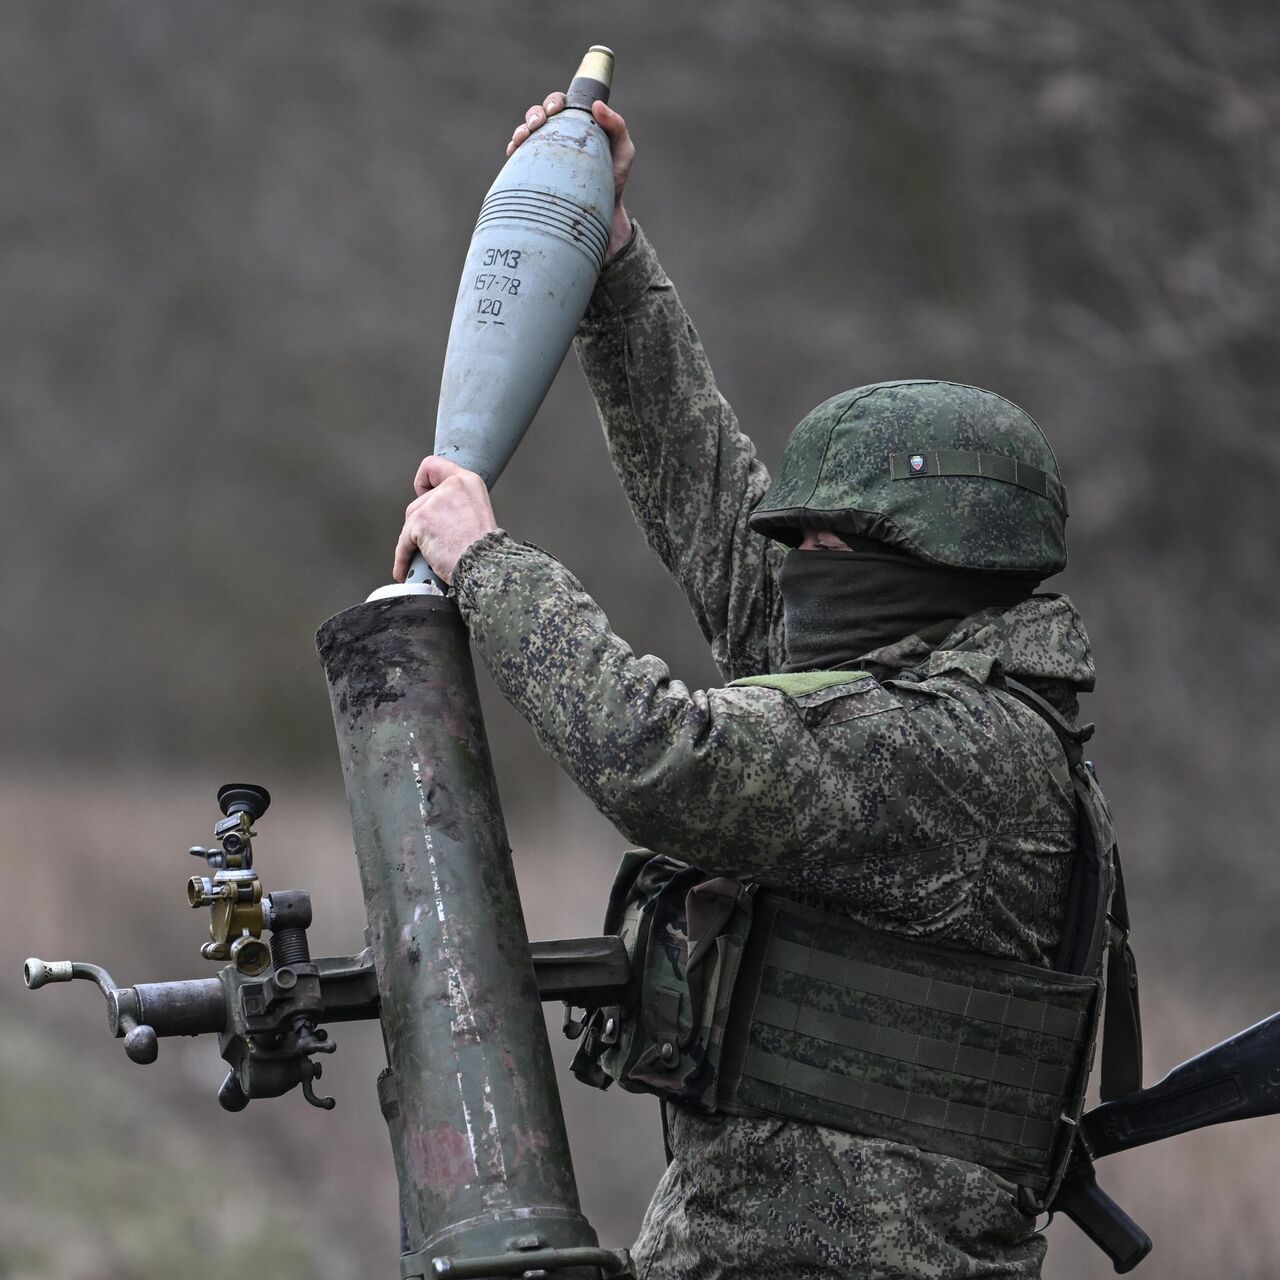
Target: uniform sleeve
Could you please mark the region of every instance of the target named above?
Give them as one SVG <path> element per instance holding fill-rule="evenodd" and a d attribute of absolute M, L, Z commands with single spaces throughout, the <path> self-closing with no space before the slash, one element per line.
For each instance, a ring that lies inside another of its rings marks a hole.
<path fill-rule="evenodd" d="M 856 896 L 858 866 L 875 866 L 879 878 L 887 858 L 909 879 L 913 858 L 983 831 L 999 820 L 1003 770 L 992 768 L 992 753 L 973 749 L 992 730 L 962 704 L 935 707 L 929 697 L 909 708 L 898 695 L 867 677 L 865 691 L 839 710 L 841 751 L 831 753 L 791 697 L 762 685 L 691 692 L 656 656 L 635 656 L 573 576 L 550 555 L 498 532 L 478 540 L 464 553 L 453 576 L 457 599 L 477 650 L 503 693 L 529 722 L 545 748 L 628 839 L 720 874 L 753 876 L 782 887 L 808 887 L 816 882 Z"/>
<path fill-rule="evenodd" d="M 773 587 L 773 571 L 783 549 L 748 529 L 746 519 L 768 486 L 769 476 L 716 384 L 700 340 L 638 223 L 630 243 L 603 271 L 574 345 L 598 407 L 613 464 L 647 542 L 682 588 L 726 680 L 776 669 L 781 647 L 780 608 Z"/>

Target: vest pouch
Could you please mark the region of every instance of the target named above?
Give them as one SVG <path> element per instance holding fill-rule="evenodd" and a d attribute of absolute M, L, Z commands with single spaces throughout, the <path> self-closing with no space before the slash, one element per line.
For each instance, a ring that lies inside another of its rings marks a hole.
<path fill-rule="evenodd" d="M 635 851 L 625 855 L 612 892 L 604 928 L 622 938 L 631 963 L 631 983 L 623 1005 L 594 1011 L 573 1064 L 574 1073 L 585 1082 L 603 1088 L 615 1081 L 629 1091 L 658 1093 L 699 1111 L 715 1109 L 720 1052 L 725 1032 L 733 986 L 751 920 L 752 890 L 735 879 L 709 877 L 702 871 L 665 856 Z"/>

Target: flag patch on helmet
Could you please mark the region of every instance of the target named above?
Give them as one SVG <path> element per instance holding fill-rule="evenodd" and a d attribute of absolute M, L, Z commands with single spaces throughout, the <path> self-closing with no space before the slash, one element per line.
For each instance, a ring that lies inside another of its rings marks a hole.
<path fill-rule="evenodd" d="M 927 468 L 926 458 L 921 454 L 917 454 L 910 455 L 909 464 L 912 472 L 916 474 L 922 474 L 926 472 Z"/>

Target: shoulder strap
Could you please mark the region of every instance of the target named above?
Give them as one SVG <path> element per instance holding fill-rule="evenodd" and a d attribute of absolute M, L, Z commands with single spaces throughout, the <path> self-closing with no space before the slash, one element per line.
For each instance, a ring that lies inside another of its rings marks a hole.
<path fill-rule="evenodd" d="M 1090 723 L 1074 729 L 1062 714 L 1046 699 L 1018 681 L 1006 676 L 1004 680 L 1004 688 L 1043 718 L 1059 739 L 1070 767 L 1074 770 L 1083 763 L 1083 746 L 1093 735 L 1096 726 Z"/>
<path fill-rule="evenodd" d="M 1142 1070 L 1142 1039 L 1136 961 L 1129 940 L 1129 920 L 1118 847 L 1110 837 L 1102 848 L 1101 831 L 1089 813 L 1093 795 L 1099 795 L 1092 765 L 1083 760 L 1083 747 L 1095 731 L 1091 723 L 1075 729 L 1047 700 L 1016 680 L 1006 677 L 1005 689 L 1044 720 L 1058 737 L 1073 775 L 1078 807 L 1078 847 L 1056 966 L 1065 972 L 1081 973 L 1094 966 L 1095 931 L 1105 930 L 1106 966 L 1106 1002 L 1102 1033 L 1100 1094 L 1105 1101 L 1140 1089 Z"/>
<path fill-rule="evenodd" d="M 1111 935 L 1109 939 L 1100 1087 L 1101 1101 L 1108 1101 L 1139 1090 L 1142 1084 L 1142 1035 L 1136 960 L 1129 939 L 1129 919 L 1123 878 L 1117 849 L 1115 853 L 1115 886 L 1109 916 Z"/>

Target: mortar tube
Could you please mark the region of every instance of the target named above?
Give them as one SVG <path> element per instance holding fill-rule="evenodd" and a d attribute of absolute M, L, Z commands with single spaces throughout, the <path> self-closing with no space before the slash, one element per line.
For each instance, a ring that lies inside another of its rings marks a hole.
<path fill-rule="evenodd" d="M 477 691 L 467 632 L 452 600 L 417 593 L 367 602 L 334 615 L 317 632 L 317 645 L 328 681 L 381 1000 L 381 1014 L 402 1129 L 396 1152 L 412 1257 L 402 1258 L 402 1275 L 428 1274 L 430 1257 L 446 1254 L 458 1259 L 504 1253 L 535 1238 L 554 1248 L 597 1245 L 596 1233 L 582 1216 L 547 1037 Z M 597 1274 L 577 1267 L 563 1279 Z"/>

